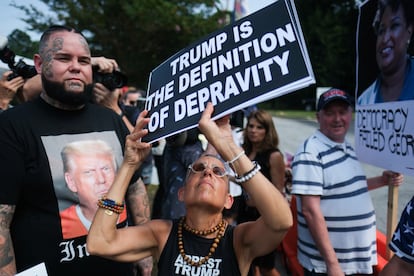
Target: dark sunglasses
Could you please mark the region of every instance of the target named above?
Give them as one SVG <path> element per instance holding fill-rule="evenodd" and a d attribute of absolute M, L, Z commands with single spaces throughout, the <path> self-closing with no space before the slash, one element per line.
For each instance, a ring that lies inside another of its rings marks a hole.
<path fill-rule="evenodd" d="M 227 175 L 227 173 L 225 169 L 221 167 L 213 165 L 212 167 L 208 167 L 207 164 L 203 163 L 192 163 L 188 168 L 194 173 L 203 173 L 206 169 L 210 169 L 213 173 L 215 175 L 219 177 L 223 177 Z"/>

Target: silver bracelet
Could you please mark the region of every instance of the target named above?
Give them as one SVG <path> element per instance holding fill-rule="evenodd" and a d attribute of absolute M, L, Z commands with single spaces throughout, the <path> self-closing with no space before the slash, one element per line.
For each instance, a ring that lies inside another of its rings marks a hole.
<path fill-rule="evenodd" d="M 246 182 L 252 178 L 260 171 L 261 167 L 256 161 L 253 161 L 254 166 L 253 169 L 252 169 L 243 175 L 241 176 L 236 175 L 235 180 L 236 183 L 241 184 L 245 182 Z"/>
<path fill-rule="evenodd" d="M 237 160 L 244 154 L 245 154 L 245 152 L 243 149 L 239 154 L 229 161 L 226 161 L 227 164 L 231 165 Z"/>

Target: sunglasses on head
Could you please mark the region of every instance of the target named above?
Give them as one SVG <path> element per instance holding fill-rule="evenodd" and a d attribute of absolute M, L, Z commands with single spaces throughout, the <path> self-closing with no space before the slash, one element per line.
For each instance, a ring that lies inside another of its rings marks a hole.
<path fill-rule="evenodd" d="M 207 166 L 207 164 L 199 162 L 198 163 L 194 163 L 189 166 L 188 168 L 194 173 L 203 173 L 206 169 L 210 169 L 213 173 L 215 175 L 219 177 L 223 177 L 227 175 L 227 173 L 225 169 L 219 166 L 215 165 L 214 165 L 211 167 Z"/>

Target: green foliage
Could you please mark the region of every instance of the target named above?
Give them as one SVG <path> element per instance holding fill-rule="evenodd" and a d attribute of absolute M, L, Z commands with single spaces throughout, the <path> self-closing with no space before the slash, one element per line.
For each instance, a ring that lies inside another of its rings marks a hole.
<path fill-rule="evenodd" d="M 30 36 L 24 32 L 16 29 L 8 36 L 8 48 L 10 49 L 18 55 L 29 58 L 32 58 L 34 53 L 36 53 L 38 48 L 38 42 L 32 42 Z"/>
<path fill-rule="evenodd" d="M 355 50 L 355 36 L 358 11 L 354 0 L 307 0 L 296 2 L 299 17 L 315 75 L 318 86 L 333 86 L 344 89 L 351 93 L 355 90 L 355 63 L 356 59 Z"/>
<path fill-rule="evenodd" d="M 316 87 L 338 87 L 352 94 L 355 89 L 355 69 L 356 55 L 355 51 L 358 9 L 354 0 L 296 0 L 295 3 L 310 59 L 315 76 L 316 84 L 298 91 L 270 101 L 270 108 L 275 109 L 304 109 L 303 100 L 315 99 L 316 93 Z"/>
<path fill-rule="evenodd" d="M 109 0 L 99 0 L 95 1 L 85 0 L 40 0 L 50 7 L 51 13 L 46 14 L 32 6 L 15 6 L 26 12 L 27 17 L 24 21 L 30 25 L 32 30 L 41 32 L 51 24 L 62 24 L 74 27 L 84 33 L 90 44 L 93 56 L 104 56 L 116 59 L 121 68 L 128 76 L 130 85 L 146 88 L 150 72 L 166 59 L 198 39 L 222 27 L 224 21 L 219 19 L 225 18 L 225 12 L 220 11 L 216 6 L 218 1 L 212 0 L 207 1 L 197 0 L 131 0 L 127 1 Z"/>

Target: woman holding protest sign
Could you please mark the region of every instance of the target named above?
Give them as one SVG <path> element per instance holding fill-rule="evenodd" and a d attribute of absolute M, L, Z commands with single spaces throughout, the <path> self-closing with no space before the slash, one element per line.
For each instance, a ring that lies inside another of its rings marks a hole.
<path fill-rule="evenodd" d="M 358 104 L 362 105 L 394 101 L 410 100 L 414 100 L 414 58 L 410 57 L 409 50 L 414 29 L 414 2 L 411 0 L 379 0 L 376 14 L 373 24 L 376 34 L 376 59 L 380 72 L 378 78 L 358 97 Z"/>
<path fill-rule="evenodd" d="M 273 250 L 281 241 L 292 224 L 292 216 L 287 202 L 272 184 L 261 174 L 259 165 L 249 160 L 240 147 L 235 144 L 232 134 L 228 116 L 214 122 L 211 118 L 213 106 L 208 104 L 199 122 L 199 128 L 220 156 L 204 155 L 188 168 L 188 174 L 184 186 L 180 189 L 179 198 L 186 204 L 186 214 L 182 218 L 174 220 L 152 220 L 145 224 L 119 229 L 115 225 L 130 178 L 150 150 L 150 144 L 142 142 L 141 138 L 147 134 L 149 130 L 143 129 L 150 120 L 146 116 L 148 111 L 143 111 L 140 115 L 133 133 L 127 137 L 125 156 L 116 178 L 107 195 L 100 200 L 101 204 L 90 229 L 87 242 L 87 249 L 90 254 L 102 256 L 114 260 L 130 262 L 152 255 L 158 260 L 158 275 L 246 275 L 252 260 Z M 222 212 L 224 208 L 230 208 L 233 200 L 229 193 L 227 172 L 221 158 L 230 161 L 225 162 L 237 173 L 236 182 L 245 188 L 257 203 L 257 207 L 262 215 L 257 221 L 231 226 L 223 219 Z"/>

